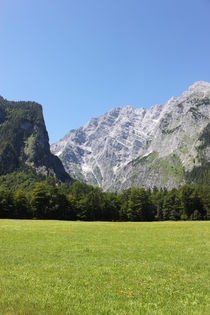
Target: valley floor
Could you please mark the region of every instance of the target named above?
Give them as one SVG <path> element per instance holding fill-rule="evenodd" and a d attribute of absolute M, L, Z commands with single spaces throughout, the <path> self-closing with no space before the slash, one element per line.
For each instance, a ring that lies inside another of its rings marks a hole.
<path fill-rule="evenodd" d="M 210 222 L 177 222 L 127 223 L 53 221 L 23 220 L 0 220 L 0 314 L 31 314 L 60 314 L 169 314 L 210 314 Z"/>

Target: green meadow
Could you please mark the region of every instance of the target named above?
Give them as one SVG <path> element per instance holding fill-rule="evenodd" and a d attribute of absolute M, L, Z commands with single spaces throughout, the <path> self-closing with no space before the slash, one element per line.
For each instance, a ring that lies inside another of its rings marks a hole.
<path fill-rule="evenodd" d="M 0 220 L 0 314 L 44 314 L 62 315 L 67 314 L 187 314 L 210 314 L 210 222 L 173 222 L 127 223 L 51 221 L 25 220 Z"/>

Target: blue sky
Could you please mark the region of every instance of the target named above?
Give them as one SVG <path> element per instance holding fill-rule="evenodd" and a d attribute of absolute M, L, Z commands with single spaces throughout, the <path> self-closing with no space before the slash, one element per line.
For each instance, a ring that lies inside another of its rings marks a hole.
<path fill-rule="evenodd" d="M 172 95 L 180 95 L 189 85 L 198 80 L 205 80 L 210 82 L 210 0 L 76 0 L 0 0 L 0 95 L 10 100 L 35 100 L 43 105 L 45 119 L 51 143 L 61 138 L 71 129 L 79 127 L 85 123 L 92 117 L 97 117 L 112 108 L 130 104 L 136 107 L 140 106 L 149 107 L 157 103 L 165 103 Z"/>

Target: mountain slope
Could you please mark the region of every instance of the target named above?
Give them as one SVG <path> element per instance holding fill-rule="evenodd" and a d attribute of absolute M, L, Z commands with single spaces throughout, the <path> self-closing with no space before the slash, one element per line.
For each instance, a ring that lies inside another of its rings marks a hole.
<path fill-rule="evenodd" d="M 37 174 L 45 175 L 46 176 L 51 175 L 55 176 L 60 180 L 64 181 L 69 179 L 69 175 L 66 173 L 60 160 L 50 152 L 49 140 L 45 125 L 41 106 L 39 104 L 32 102 L 10 102 L 0 97 L 0 144 L 1 142 L 0 151 L 0 175 L 2 175 L 19 170 L 26 170 L 31 168 L 35 170 Z"/>
<path fill-rule="evenodd" d="M 141 108 L 133 108 L 129 106 L 115 109 L 96 119 L 92 119 L 87 125 L 77 130 L 72 130 L 61 140 L 50 148 L 61 159 L 67 172 L 79 179 L 90 184 L 96 184 L 107 190 L 118 190 L 127 188 L 133 185 L 138 186 L 153 187 L 153 186 L 173 188 L 189 180 L 196 180 L 197 176 L 192 177 L 196 169 L 203 169 L 204 165 L 208 165 L 210 158 L 210 152 L 208 136 L 210 117 L 210 83 L 200 81 L 192 85 L 182 96 L 171 98 L 164 106 L 157 105 L 148 110 Z"/>

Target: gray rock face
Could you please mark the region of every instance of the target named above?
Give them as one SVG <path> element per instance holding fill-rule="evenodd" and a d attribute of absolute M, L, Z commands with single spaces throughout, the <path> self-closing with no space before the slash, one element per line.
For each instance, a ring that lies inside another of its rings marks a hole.
<path fill-rule="evenodd" d="M 206 163 L 210 162 L 210 149 L 208 144 L 201 151 L 202 143 L 202 135 L 210 121 L 210 83 L 201 81 L 195 83 L 179 97 L 173 97 L 163 106 L 158 104 L 148 110 L 128 106 L 114 109 L 102 116 L 91 120 L 83 128 L 72 130 L 61 140 L 51 146 L 51 151 L 61 159 L 67 172 L 76 178 L 90 184 L 98 185 L 105 190 L 119 190 L 127 188 L 133 185 L 137 186 L 154 187 L 152 186 L 173 188 L 185 182 L 185 173 L 190 172 L 196 167 L 200 167 L 204 159 Z"/>

